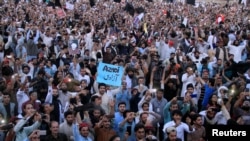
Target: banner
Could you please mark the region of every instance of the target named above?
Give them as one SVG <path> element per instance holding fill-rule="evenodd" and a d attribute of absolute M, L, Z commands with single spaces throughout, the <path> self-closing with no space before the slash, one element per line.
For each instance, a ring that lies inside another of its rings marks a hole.
<path fill-rule="evenodd" d="M 225 21 L 225 15 L 221 14 L 217 15 L 216 20 L 217 25 L 218 24 Z"/>
<path fill-rule="evenodd" d="M 56 12 L 57 16 L 61 19 L 66 17 L 66 14 L 63 9 L 57 9 Z"/>
<path fill-rule="evenodd" d="M 114 86 L 121 86 L 123 73 L 124 73 L 124 68 L 120 66 L 113 65 L 104 63 L 99 63 L 98 66 L 97 72 L 98 70 L 97 78 L 97 82 L 99 83 L 103 83 Z"/>
<path fill-rule="evenodd" d="M 139 25 L 141 21 L 144 16 L 144 13 L 142 13 L 140 14 L 134 18 L 133 23 L 133 24 L 138 30 L 139 26 Z"/>
<path fill-rule="evenodd" d="M 70 40 L 69 43 L 68 48 L 69 46 L 68 51 L 69 49 L 69 54 L 72 55 L 80 54 L 79 45 L 78 40 L 76 39 L 74 40 Z"/>
<path fill-rule="evenodd" d="M 74 5 L 68 2 L 66 2 L 66 9 L 70 10 L 74 10 Z"/>

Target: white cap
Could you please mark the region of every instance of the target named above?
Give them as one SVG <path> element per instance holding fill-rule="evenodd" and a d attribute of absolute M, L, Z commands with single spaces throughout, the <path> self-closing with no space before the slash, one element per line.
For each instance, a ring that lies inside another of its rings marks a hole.
<path fill-rule="evenodd" d="M 10 55 L 5 56 L 10 59 L 11 58 L 13 57 Z"/>
<path fill-rule="evenodd" d="M 166 130 L 167 133 L 169 133 L 177 130 L 176 129 L 175 127 L 168 127 Z"/>

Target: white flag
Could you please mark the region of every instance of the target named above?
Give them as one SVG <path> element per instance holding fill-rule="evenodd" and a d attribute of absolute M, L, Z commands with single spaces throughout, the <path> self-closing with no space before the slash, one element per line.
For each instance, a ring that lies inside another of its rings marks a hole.
<path fill-rule="evenodd" d="M 141 20 L 144 16 L 144 13 L 142 13 L 137 16 L 135 18 L 133 22 L 134 26 L 137 28 L 139 28 L 139 24 Z"/>
<path fill-rule="evenodd" d="M 66 9 L 70 10 L 74 10 L 74 5 L 68 2 L 66 2 Z"/>
<path fill-rule="evenodd" d="M 182 23 L 186 26 L 187 26 L 188 19 L 186 18 L 188 17 L 185 17 Z"/>

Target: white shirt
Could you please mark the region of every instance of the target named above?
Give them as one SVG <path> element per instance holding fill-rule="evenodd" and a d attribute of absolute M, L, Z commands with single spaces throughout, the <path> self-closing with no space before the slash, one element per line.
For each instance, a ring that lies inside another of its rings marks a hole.
<path fill-rule="evenodd" d="M 66 104 L 69 100 L 71 96 L 71 93 L 70 95 L 68 91 L 65 93 L 63 93 L 60 89 L 59 94 L 59 95 L 58 99 L 61 103 L 63 111 L 66 111 L 64 110 L 66 106 Z"/>
<path fill-rule="evenodd" d="M 145 101 L 145 98 L 147 97 L 143 96 L 138 104 L 138 111 L 142 111 L 142 106 L 144 102 L 150 103 L 149 104 L 149 111 L 153 111 L 153 106 L 151 102 L 149 102 Z"/>
<path fill-rule="evenodd" d="M 244 41 L 243 44 L 243 45 L 236 46 L 232 45 L 231 46 L 231 41 L 228 42 L 229 53 L 234 55 L 234 61 L 237 63 L 241 61 L 242 61 L 241 56 L 242 52 L 245 48 L 246 45 Z"/>
<path fill-rule="evenodd" d="M 197 58 L 195 57 L 195 53 L 192 52 L 187 54 L 193 62 L 195 62 L 197 69 L 198 67 L 201 63 L 202 59 L 207 57 L 208 55 L 205 53 L 200 53 L 199 57 Z"/>
<path fill-rule="evenodd" d="M 181 124 L 176 127 L 177 134 L 177 138 L 183 139 L 181 140 L 184 141 L 184 133 L 185 131 L 189 133 L 190 133 L 195 131 L 194 127 L 192 131 L 189 130 L 189 126 L 185 123 L 181 122 Z M 164 133 L 166 133 L 166 130 L 167 128 L 175 126 L 177 124 L 173 121 L 169 121 L 171 122 L 168 122 L 164 125 L 163 130 Z M 167 134 L 166 135 L 167 137 Z"/>
<path fill-rule="evenodd" d="M 74 73 L 73 74 L 75 79 L 79 81 L 86 80 L 87 81 L 87 85 L 91 84 L 90 83 L 90 76 L 86 74 L 83 76 L 79 73 L 77 71 L 73 71 Z"/>
<path fill-rule="evenodd" d="M 236 36 L 232 33 L 231 32 L 228 36 L 229 40 L 233 41 L 232 42 L 236 40 Z"/>
<path fill-rule="evenodd" d="M 51 42 L 52 44 L 53 37 L 49 37 L 44 34 L 41 34 L 41 38 L 42 38 L 44 43 L 47 47 L 51 47 Z"/>
<path fill-rule="evenodd" d="M 29 100 L 29 96 L 25 93 L 23 92 L 25 91 L 18 90 L 18 91 L 16 95 L 18 106 L 18 114 L 22 114 L 22 107 L 23 103 Z"/>
<path fill-rule="evenodd" d="M 121 89 L 119 86 L 119 88 L 107 90 L 107 92 L 106 92 L 109 97 L 113 100 L 115 95 L 122 90 Z"/>
<path fill-rule="evenodd" d="M 25 74 L 26 73 L 21 73 L 21 83 L 25 83 L 24 82 L 27 76 L 28 76 L 32 77 L 30 78 L 33 79 L 33 75 L 31 73 Z"/>
<path fill-rule="evenodd" d="M 137 112 L 139 113 L 135 118 L 135 122 L 136 124 L 139 123 L 140 119 L 140 114 L 145 113 L 143 112 L 147 112 L 151 111 L 149 112 L 155 113 L 152 111 L 148 110 L 150 111 L 145 111 L 142 110 Z M 157 118 L 151 114 L 148 114 L 147 120 L 151 121 L 151 122 L 155 120 Z"/>
<path fill-rule="evenodd" d="M 108 95 L 106 94 L 108 93 L 104 93 L 102 96 L 100 93 L 97 93 L 93 95 L 97 95 L 102 97 L 102 101 L 101 106 L 107 115 L 108 113 L 109 115 L 110 111 L 109 103 L 112 98 Z"/>
<path fill-rule="evenodd" d="M 203 111 L 202 111 L 198 114 L 202 115 L 203 119 L 203 124 L 205 120 L 206 119 L 206 121 L 213 125 L 213 124 L 217 124 L 226 125 L 227 124 L 227 120 L 225 116 L 223 115 L 222 111 L 216 113 L 215 117 L 214 118 L 210 120 L 206 118 L 206 112 L 205 110 Z"/>
<path fill-rule="evenodd" d="M 209 44 L 207 42 L 203 41 L 202 43 L 197 43 L 198 49 L 199 52 L 203 53 L 207 53 L 208 51 Z"/>
<path fill-rule="evenodd" d="M 127 89 L 131 89 L 132 87 L 132 82 L 131 77 L 130 79 L 128 75 L 127 74 L 125 80 L 127 84 Z"/>
<path fill-rule="evenodd" d="M 183 82 L 181 96 L 182 97 L 186 96 L 185 95 L 186 88 L 188 84 L 192 83 L 194 87 L 196 82 L 195 78 L 196 78 L 195 74 L 192 75 L 188 77 L 188 74 L 186 73 L 182 75 L 182 79 L 180 80 Z"/>
<path fill-rule="evenodd" d="M 85 47 L 86 45 L 86 49 L 90 49 L 88 50 L 92 51 L 93 43 L 92 38 L 94 30 L 93 28 L 91 31 L 91 32 L 84 35 L 84 39 L 86 43 Z"/>
<path fill-rule="evenodd" d="M 171 53 L 175 53 L 176 52 L 174 47 L 168 47 L 170 46 L 164 43 L 163 47 L 161 49 L 160 56 L 160 60 L 168 61 L 169 57 L 170 59 Z"/>
<path fill-rule="evenodd" d="M 211 49 L 213 49 L 213 43 L 214 45 L 217 41 L 217 37 L 216 37 L 213 35 L 209 35 L 207 42 L 209 43 Z"/>
<path fill-rule="evenodd" d="M 28 64 L 28 65 L 30 68 L 29 74 L 33 75 L 32 76 L 33 78 L 34 74 L 33 76 L 34 72 L 34 65 L 31 63 Z"/>

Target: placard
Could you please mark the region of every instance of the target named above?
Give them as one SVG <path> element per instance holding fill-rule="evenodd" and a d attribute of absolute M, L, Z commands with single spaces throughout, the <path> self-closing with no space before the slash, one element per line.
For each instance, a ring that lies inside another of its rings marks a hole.
<path fill-rule="evenodd" d="M 57 16 L 61 19 L 66 17 L 66 14 L 63 9 L 57 9 L 56 12 Z"/>
<path fill-rule="evenodd" d="M 123 74 L 124 72 L 124 68 L 120 66 L 113 65 L 104 63 L 100 63 L 99 62 L 98 67 L 97 82 L 99 83 L 103 83 L 114 86 L 121 86 Z"/>

